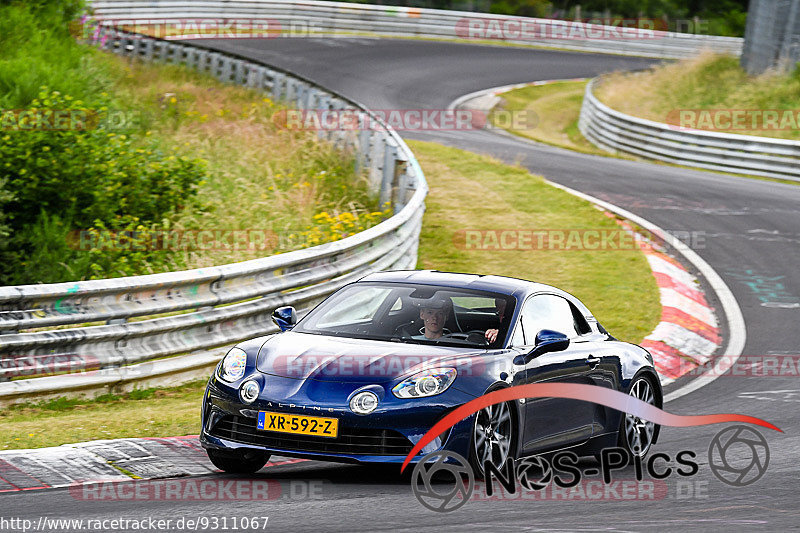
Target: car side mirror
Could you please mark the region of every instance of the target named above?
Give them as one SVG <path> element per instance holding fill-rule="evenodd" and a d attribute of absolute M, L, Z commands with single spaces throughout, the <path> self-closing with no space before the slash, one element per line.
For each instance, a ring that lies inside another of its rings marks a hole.
<path fill-rule="evenodd" d="M 569 339 L 565 334 L 551 330 L 543 329 L 537 333 L 535 340 L 534 348 L 528 353 L 517 356 L 514 360 L 514 364 L 521 365 L 525 365 L 533 359 L 546 353 L 556 352 L 566 350 L 570 343 Z"/>
<path fill-rule="evenodd" d="M 274 310 L 272 314 L 272 321 L 278 326 L 282 332 L 284 331 L 291 330 L 297 322 L 296 310 L 291 306 L 284 306 Z"/>

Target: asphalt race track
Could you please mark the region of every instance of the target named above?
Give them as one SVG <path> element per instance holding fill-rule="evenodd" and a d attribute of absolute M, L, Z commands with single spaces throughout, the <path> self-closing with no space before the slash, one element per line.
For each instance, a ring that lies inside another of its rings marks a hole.
<path fill-rule="evenodd" d="M 771 453 L 767 473 L 752 485 L 738 488 L 724 484 L 711 473 L 707 463 L 709 444 L 722 427 L 664 428 L 655 450 L 673 457 L 682 449 L 696 452 L 701 471 L 693 477 L 670 476 L 660 485 L 653 500 L 613 496 L 551 500 L 471 501 L 456 511 L 442 515 L 426 510 L 413 498 L 407 478 L 397 478 L 393 469 L 306 462 L 276 466 L 263 470 L 256 478 L 280 482 L 283 497 L 268 502 L 238 501 L 82 501 L 65 489 L 2 495 L 0 503 L 12 516 L 35 518 L 41 515 L 82 518 L 269 517 L 269 530 L 282 531 L 350 530 L 355 531 L 452 531 L 563 530 L 567 531 L 746 530 L 786 530 L 796 528 L 800 521 L 799 478 L 800 382 L 789 368 L 784 377 L 725 376 L 666 405 L 667 411 L 682 414 L 741 413 L 760 417 L 782 428 L 783 434 L 761 428 Z M 407 137 L 434 141 L 524 164 L 534 173 L 627 209 L 668 230 L 703 232 L 706 244 L 696 250 L 721 276 L 733 292 L 743 312 L 748 330 L 744 356 L 796 354 L 800 339 L 800 271 L 800 187 L 665 166 L 579 154 L 483 131 L 415 133 Z M 209 41 L 205 44 L 289 69 L 375 109 L 442 109 L 459 96 L 485 88 L 528 81 L 590 76 L 617 69 L 636 69 L 651 64 L 653 60 L 588 54 L 420 41 L 339 38 Z M 633 468 L 617 474 L 620 479 L 634 479 Z M 222 474 L 205 478 L 236 479 Z"/>

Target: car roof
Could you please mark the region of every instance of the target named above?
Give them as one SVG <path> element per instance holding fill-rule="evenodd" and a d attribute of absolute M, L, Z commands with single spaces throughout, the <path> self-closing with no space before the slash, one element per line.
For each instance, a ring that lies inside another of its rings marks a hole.
<path fill-rule="evenodd" d="M 385 271 L 369 274 L 358 280 L 358 282 L 374 282 L 409 283 L 433 285 L 457 288 L 466 288 L 482 290 L 515 296 L 521 302 L 530 294 L 543 292 L 563 296 L 573 303 L 586 318 L 592 321 L 596 320 L 590 310 L 576 297 L 567 292 L 550 285 L 504 276 L 446 272 L 431 270 L 400 270 L 396 271 Z"/>
<path fill-rule="evenodd" d="M 553 290 L 559 293 L 563 291 L 550 286 L 525 280 L 503 276 L 445 272 L 433 270 L 408 270 L 404 271 L 387 271 L 370 274 L 360 279 L 359 282 L 391 282 L 423 284 L 483 290 L 505 294 L 515 294 L 537 292 L 544 290 Z"/>

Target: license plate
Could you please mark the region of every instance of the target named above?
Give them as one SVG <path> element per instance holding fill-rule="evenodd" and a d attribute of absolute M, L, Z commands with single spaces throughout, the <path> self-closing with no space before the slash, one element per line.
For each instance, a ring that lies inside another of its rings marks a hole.
<path fill-rule="evenodd" d="M 257 429 L 261 430 L 297 434 L 310 435 L 333 438 L 337 437 L 338 433 L 338 419 L 334 418 L 306 416 L 307 415 L 295 415 L 282 413 L 266 412 L 262 411 L 258 413 L 258 420 Z"/>

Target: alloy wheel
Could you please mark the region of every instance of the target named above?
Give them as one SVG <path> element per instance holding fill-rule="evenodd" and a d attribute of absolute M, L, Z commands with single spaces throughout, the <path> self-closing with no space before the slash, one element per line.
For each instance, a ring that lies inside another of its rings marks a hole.
<path fill-rule="evenodd" d="M 624 422 L 625 436 L 629 451 L 636 456 L 642 457 L 646 455 L 652 444 L 655 432 L 655 424 L 632 414 L 626 414 Z M 628 394 L 651 405 L 655 405 L 655 397 L 652 385 L 646 378 L 638 378 L 631 387 Z"/>
<path fill-rule="evenodd" d="M 488 406 L 477 413 L 475 422 L 473 439 L 474 445 L 474 456 L 481 469 L 488 459 L 499 471 L 510 456 L 512 447 L 513 425 L 510 407 L 506 401 L 502 403 Z"/>

